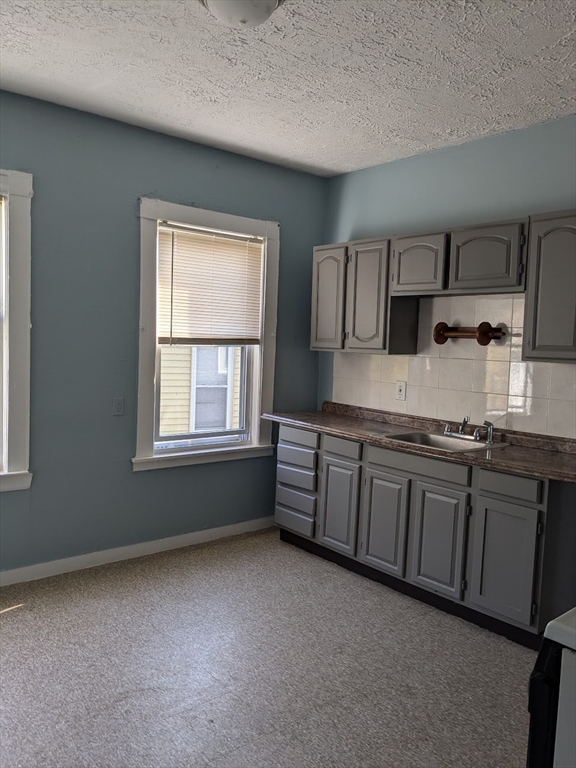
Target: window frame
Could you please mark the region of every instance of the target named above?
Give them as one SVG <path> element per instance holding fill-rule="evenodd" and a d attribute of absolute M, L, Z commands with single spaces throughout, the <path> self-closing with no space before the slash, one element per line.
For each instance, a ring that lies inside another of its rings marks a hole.
<path fill-rule="evenodd" d="M 6 279 L 5 292 L 7 303 L 7 326 L 2 339 L 3 351 L 8 363 L 0 359 L 3 384 L 8 384 L 6 390 L 2 387 L 2 433 L 4 466 L 0 468 L 0 492 L 29 489 L 33 477 L 29 469 L 30 429 L 30 342 L 31 320 L 31 201 L 33 194 L 33 174 L 17 171 L 0 170 L 0 196 L 5 200 L 5 275 Z"/>
<path fill-rule="evenodd" d="M 279 223 L 254 219 L 148 198 L 141 198 L 139 211 L 140 225 L 140 312 L 136 455 L 132 460 L 133 470 L 138 471 L 272 455 L 274 449 L 271 443 L 272 424 L 261 419 L 261 413 L 272 411 L 276 344 L 279 255 Z M 155 385 L 157 345 L 156 322 L 157 278 L 157 237 L 158 223 L 163 221 L 177 222 L 186 225 L 240 233 L 265 239 L 262 336 L 260 345 L 259 382 L 252 381 L 252 391 L 259 388 L 259 397 L 253 398 L 252 439 L 237 446 L 193 447 L 187 450 L 154 450 L 155 418 Z"/>

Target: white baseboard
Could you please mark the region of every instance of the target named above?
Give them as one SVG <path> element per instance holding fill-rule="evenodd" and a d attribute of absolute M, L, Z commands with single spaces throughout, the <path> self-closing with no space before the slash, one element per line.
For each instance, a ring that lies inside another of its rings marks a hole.
<path fill-rule="evenodd" d="M 88 568 L 165 551 L 189 546 L 217 539 L 229 537 L 274 526 L 274 516 L 268 516 L 234 524 L 161 539 L 82 555 L 4 571 L 0 571 L 0 586 L 41 579 L 46 577 Z"/>

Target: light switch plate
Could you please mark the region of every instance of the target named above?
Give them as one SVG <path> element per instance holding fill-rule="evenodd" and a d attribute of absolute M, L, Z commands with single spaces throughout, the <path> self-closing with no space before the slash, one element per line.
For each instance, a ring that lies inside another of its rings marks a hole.
<path fill-rule="evenodd" d="M 124 416 L 124 397 L 113 397 L 113 407 L 112 412 L 113 416 Z"/>
<path fill-rule="evenodd" d="M 407 382 L 403 381 L 396 381 L 396 390 L 395 399 L 403 401 L 407 400 L 406 399 L 406 390 Z"/>

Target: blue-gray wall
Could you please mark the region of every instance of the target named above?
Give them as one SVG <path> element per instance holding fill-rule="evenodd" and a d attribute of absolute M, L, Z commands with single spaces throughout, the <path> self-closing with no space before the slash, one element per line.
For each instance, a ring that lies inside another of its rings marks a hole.
<path fill-rule="evenodd" d="M 527 214 L 572 208 L 576 207 L 576 115 L 544 124 L 335 177 L 329 180 L 325 237 L 326 243 L 398 233 L 421 233 L 427 230 L 523 216 Z M 333 354 L 320 352 L 319 379 L 319 403 L 331 397 Z"/>
<path fill-rule="evenodd" d="M 7 569 L 237 522 L 271 514 L 275 465 L 270 458 L 133 473 L 130 460 L 135 451 L 139 298 L 139 242 L 138 197 L 146 196 L 254 218 L 279 221 L 281 244 L 275 406 L 277 410 L 313 409 L 317 394 L 317 356 L 308 351 L 312 246 L 323 241 L 326 180 L 10 93 L 0 93 L 0 167 L 33 173 L 35 194 L 32 205 L 32 316 L 31 467 L 35 475 L 30 490 L 0 494 L 0 567 Z M 126 416 L 111 417 L 112 396 L 126 396 Z"/>
<path fill-rule="evenodd" d="M 326 180 L 9 93 L 0 93 L 0 167 L 34 173 L 33 203 L 31 464 L 34 475 L 31 490 L 0 494 L 0 563 L 7 569 L 261 517 L 272 510 L 274 471 L 272 458 L 132 473 L 130 460 L 135 450 L 137 371 L 139 264 L 138 197 L 145 196 L 281 223 L 281 250 L 275 408 L 281 410 L 309 409 L 332 394 L 332 355 L 309 353 L 311 250 L 314 244 L 485 221 L 574 206 L 576 194 L 576 118 L 570 118 Z M 118 394 L 126 397 L 126 416 L 111 417 L 111 399 Z"/>

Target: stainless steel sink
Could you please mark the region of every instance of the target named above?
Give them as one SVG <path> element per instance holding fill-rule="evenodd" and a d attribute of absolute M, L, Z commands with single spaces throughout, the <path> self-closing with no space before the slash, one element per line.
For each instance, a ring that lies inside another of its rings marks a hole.
<path fill-rule="evenodd" d="M 477 451 L 505 447 L 506 443 L 489 443 L 477 441 L 470 437 L 461 437 L 444 435 L 422 432 L 413 432 L 408 434 L 388 435 L 389 439 L 416 445 L 419 445 L 444 450 L 448 452 L 460 452 Z"/>

